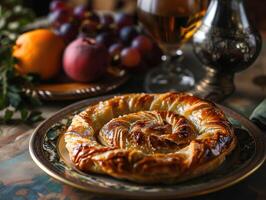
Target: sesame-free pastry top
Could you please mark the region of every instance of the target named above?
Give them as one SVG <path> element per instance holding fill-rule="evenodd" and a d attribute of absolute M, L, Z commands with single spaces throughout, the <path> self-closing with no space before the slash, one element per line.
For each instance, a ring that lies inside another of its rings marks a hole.
<path fill-rule="evenodd" d="M 142 93 L 117 96 L 112 98 L 88 107 L 83 111 L 73 117 L 71 125 L 68 128 L 64 135 L 67 150 L 72 161 L 78 169 L 88 173 L 93 173 L 106 174 L 116 178 L 129 180 L 140 183 L 172 183 L 190 179 L 207 173 L 212 171 L 222 164 L 226 157 L 234 148 L 236 144 L 236 138 L 233 131 L 233 127 L 226 118 L 224 114 L 216 105 L 212 103 L 186 93 L 178 93 L 146 94 Z"/>

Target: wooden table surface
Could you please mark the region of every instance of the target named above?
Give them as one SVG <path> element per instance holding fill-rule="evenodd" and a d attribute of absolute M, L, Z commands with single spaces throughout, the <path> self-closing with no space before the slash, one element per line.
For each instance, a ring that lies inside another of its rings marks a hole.
<path fill-rule="evenodd" d="M 47 175 L 31 160 L 28 149 L 29 139 L 36 125 L 33 127 L 21 124 L 4 125 L 0 124 L 0 200 L 23 199 L 38 200 L 51 199 L 68 199 L 72 200 L 81 199 L 106 199 L 93 194 L 80 191 L 57 181 Z M 260 101 L 266 97 L 266 86 L 258 86 L 253 83 L 253 78 L 264 73 L 266 76 L 266 44 L 264 44 L 263 50 L 255 64 L 247 70 L 236 75 L 235 81 L 237 90 L 234 94 L 221 103 L 248 117 L 252 111 Z M 257 172 L 238 184 L 222 191 L 195 198 L 196 199 L 229 199 L 236 197 L 243 200 L 250 199 L 255 199 L 259 200 L 266 199 L 266 164 L 264 164 Z M 112 93 L 135 92 L 139 92 L 143 91 L 143 77 L 134 75 L 125 85 Z M 44 104 L 40 109 L 43 113 L 46 119 L 54 113 L 65 106 L 73 102 L 50 102 Z"/>

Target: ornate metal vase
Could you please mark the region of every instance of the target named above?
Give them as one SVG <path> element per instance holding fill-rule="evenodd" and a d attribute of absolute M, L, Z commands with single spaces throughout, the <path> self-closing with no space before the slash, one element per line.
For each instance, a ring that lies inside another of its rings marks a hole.
<path fill-rule="evenodd" d="M 246 11 L 245 4 L 245 0 L 211 0 L 210 4 L 200 27 L 193 37 L 194 52 L 206 68 L 207 73 L 205 78 L 196 85 L 194 93 L 206 98 L 214 100 L 220 100 L 231 94 L 234 90 L 234 73 L 241 71 L 249 67 L 256 59 L 261 49 L 261 38 L 259 33 L 251 24 Z"/>

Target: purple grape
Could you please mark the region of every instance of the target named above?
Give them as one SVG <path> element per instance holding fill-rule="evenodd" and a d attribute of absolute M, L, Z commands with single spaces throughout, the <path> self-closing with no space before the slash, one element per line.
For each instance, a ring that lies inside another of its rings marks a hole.
<path fill-rule="evenodd" d="M 122 51 L 124 46 L 120 43 L 116 43 L 112 45 L 111 45 L 108 50 L 109 54 L 111 58 L 111 65 L 113 66 L 117 66 L 121 64 L 121 55 L 120 57 L 121 51 Z"/>
<path fill-rule="evenodd" d="M 67 43 L 71 41 L 76 38 L 78 32 L 78 28 L 77 25 L 76 25 L 72 23 L 65 23 L 61 25 L 59 31 L 59 35 L 63 37 L 63 38 Z"/>
<path fill-rule="evenodd" d="M 138 49 L 131 47 L 130 48 L 126 48 L 122 50 L 121 55 L 121 61 L 123 65 L 129 68 L 135 67 L 140 64 L 141 60 L 141 56 L 139 51 L 138 50 Z"/>
<path fill-rule="evenodd" d="M 75 17 L 76 17 L 76 18 L 81 20 L 85 18 L 86 14 L 86 13 L 88 10 L 87 6 L 83 5 L 81 5 L 76 7 L 75 7 L 73 12 Z"/>
<path fill-rule="evenodd" d="M 48 19 L 50 23 L 51 24 L 56 27 L 59 26 L 64 23 L 68 22 L 70 19 L 70 15 L 69 11 L 65 10 L 57 10 L 49 14 Z"/>
<path fill-rule="evenodd" d="M 82 36 L 93 37 L 97 34 L 98 24 L 96 22 L 88 20 L 85 20 L 82 24 L 80 28 L 80 31 Z"/>
<path fill-rule="evenodd" d="M 137 29 L 133 26 L 128 26 L 123 28 L 122 28 L 119 33 L 119 36 L 123 43 L 127 45 L 130 45 L 132 40 L 137 37 L 139 33 L 138 33 Z"/>
<path fill-rule="evenodd" d="M 124 47 L 121 43 L 116 43 L 112 45 L 111 45 L 108 50 L 110 55 L 110 56 L 114 56 L 121 53 L 121 52 Z"/>
<path fill-rule="evenodd" d="M 52 1 L 50 4 L 50 11 L 54 11 L 59 10 L 66 9 L 67 7 L 66 3 L 62 1 L 56 0 L 58 1 Z"/>
<path fill-rule="evenodd" d="M 116 15 L 115 18 L 115 22 L 118 28 L 118 29 L 122 29 L 123 27 L 130 26 L 134 25 L 134 20 L 133 16 L 130 15 L 125 13 L 120 13 Z"/>
<path fill-rule="evenodd" d="M 136 48 L 140 50 L 139 51 L 143 54 L 145 54 L 151 51 L 153 46 L 153 44 L 150 38 L 146 36 L 142 35 L 139 35 L 139 36 L 135 38 L 132 42 L 132 45 L 131 46 Z"/>
<path fill-rule="evenodd" d="M 104 26 L 108 26 L 113 23 L 114 23 L 114 19 L 112 15 L 110 14 L 103 14 L 100 18 L 100 23 Z"/>
<path fill-rule="evenodd" d="M 102 44 L 108 48 L 116 41 L 116 39 L 115 35 L 111 32 L 106 32 L 99 34 L 96 38 L 96 42 Z"/>

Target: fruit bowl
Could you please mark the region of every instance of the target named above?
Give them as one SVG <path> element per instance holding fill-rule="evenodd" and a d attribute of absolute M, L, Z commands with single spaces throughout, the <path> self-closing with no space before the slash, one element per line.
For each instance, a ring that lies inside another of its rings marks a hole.
<path fill-rule="evenodd" d="M 57 74 L 52 74 L 51 76 L 42 78 L 39 84 L 32 87 L 25 88 L 26 92 L 34 91 L 42 100 L 69 100 L 80 99 L 99 95 L 113 90 L 127 81 L 130 73 L 139 72 L 145 72 L 154 66 L 161 62 L 162 53 L 157 45 L 138 25 L 135 15 L 131 13 L 117 12 L 119 13 L 100 11 L 95 11 L 85 5 L 72 7 L 66 2 L 56 1 L 52 1 L 50 7 L 50 12 L 46 19 L 46 23 L 37 21 L 27 27 L 29 31 L 41 28 L 50 30 L 55 34 L 58 40 L 63 40 L 65 44 L 63 51 L 60 50 L 62 56 L 57 57 L 61 64 L 56 66 L 59 70 L 57 70 Z M 43 71 L 49 71 L 49 53 L 51 48 L 47 48 L 40 53 L 45 52 L 45 56 L 41 55 L 36 60 L 42 60 L 48 63 L 44 65 L 42 61 L 38 64 L 30 67 L 27 73 L 36 73 L 40 77 Z M 50 42 L 42 40 L 42 43 L 46 44 Z M 27 57 L 24 53 L 22 58 Z M 39 45 L 34 46 L 38 49 Z"/>
<path fill-rule="evenodd" d="M 97 81 L 89 83 L 84 83 L 76 82 L 69 80 L 64 74 L 56 80 L 52 80 L 48 82 L 43 82 L 33 87 L 29 88 L 25 88 L 25 91 L 28 92 L 34 91 L 42 100 L 49 101 L 75 100 L 91 97 L 103 94 L 115 89 L 126 82 L 129 78 L 129 74 L 125 70 L 117 68 L 108 67 L 106 73 Z"/>

